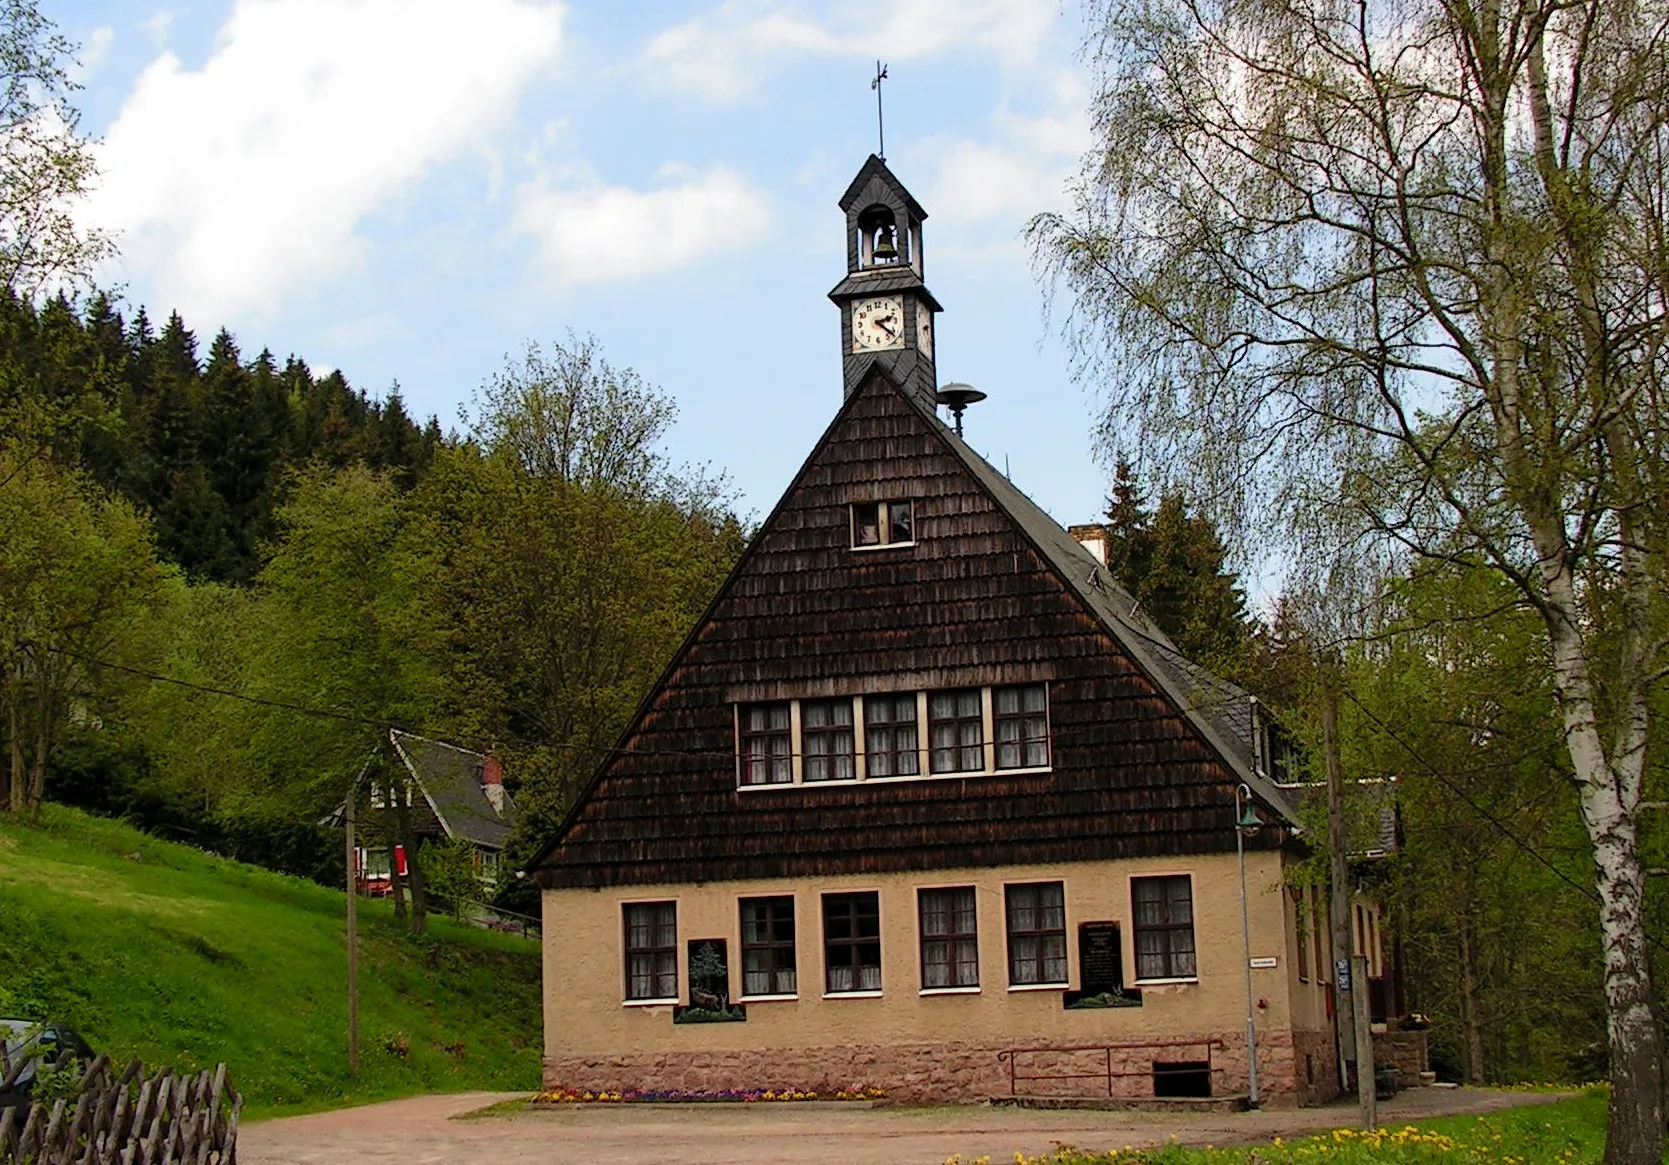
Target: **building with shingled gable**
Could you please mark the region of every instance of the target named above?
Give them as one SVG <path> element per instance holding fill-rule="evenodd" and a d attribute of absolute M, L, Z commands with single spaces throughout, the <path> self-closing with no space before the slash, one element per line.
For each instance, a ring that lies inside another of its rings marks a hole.
<path fill-rule="evenodd" d="M 938 417 L 932 297 L 924 284 L 923 210 L 878 157 L 870 157 L 843 198 L 849 272 L 830 294 L 840 310 L 845 400 L 726 582 L 529 872 L 543 889 L 546 1085 L 579 1088 L 880 1088 L 899 1101 L 1071 1095 L 1232 1097 L 1249 1091 L 1248 1011 L 1256 1023 L 1258 1076 L 1265 1103 L 1315 1103 L 1338 1092 L 1325 934 L 1312 895 L 1288 891 L 1287 867 L 1303 857 L 1294 797 L 1270 778 L 1268 737 L 1255 699 L 1188 662 L 1109 577 L 1101 563 Z M 1243 877 L 1237 861 L 1237 813 L 1251 813 Z"/>

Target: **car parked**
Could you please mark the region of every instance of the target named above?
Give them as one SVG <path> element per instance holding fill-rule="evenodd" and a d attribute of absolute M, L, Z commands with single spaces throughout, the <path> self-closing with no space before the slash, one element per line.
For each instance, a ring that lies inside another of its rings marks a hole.
<path fill-rule="evenodd" d="M 95 1058 L 94 1050 L 79 1033 L 60 1023 L 0 1017 L 0 1109 L 26 1106 L 35 1087 L 41 1065 L 52 1066 L 67 1058 L 85 1063 Z"/>

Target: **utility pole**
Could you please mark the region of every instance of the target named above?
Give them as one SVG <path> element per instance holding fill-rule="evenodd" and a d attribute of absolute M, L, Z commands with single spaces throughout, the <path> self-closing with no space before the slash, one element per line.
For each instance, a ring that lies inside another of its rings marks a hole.
<path fill-rule="evenodd" d="M 1338 676 L 1336 663 L 1330 660 L 1323 663 L 1322 717 L 1325 774 L 1327 790 L 1330 863 L 1330 930 L 1333 959 L 1336 1045 L 1341 1089 L 1348 1089 L 1354 1073 L 1360 1094 L 1356 1030 L 1354 1025 L 1351 904 L 1338 732 Z"/>
<path fill-rule="evenodd" d="M 345 802 L 345 841 L 347 956 L 348 1068 L 350 1076 L 357 1076 L 359 1056 L 358 1039 L 357 913 L 357 882 L 355 830 L 355 787 L 349 786 Z"/>
<path fill-rule="evenodd" d="M 1368 957 L 1365 953 L 1352 956 L 1353 985 L 1360 985 L 1352 994 L 1354 1037 L 1357 1050 L 1357 1081 L 1358 1097 L 1364 1131 L 1373 1131 L 1377 1123 L 1377 1076 L 1373 1056 L 1368 993 L 1366 989 L 1369 971 Z"/>

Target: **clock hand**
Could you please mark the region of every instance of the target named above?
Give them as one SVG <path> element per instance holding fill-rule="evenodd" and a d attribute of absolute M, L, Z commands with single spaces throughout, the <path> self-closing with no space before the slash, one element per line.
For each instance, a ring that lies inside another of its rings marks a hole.
<path fill-rule="evenodd" d="M 875 321 L 876 325 L 885 331 L 892 337 L 896 337 L 896 333 L 889 321 L 894 320 L 893 316 L 890 315 L 885 317 L 878 317 Z"/>

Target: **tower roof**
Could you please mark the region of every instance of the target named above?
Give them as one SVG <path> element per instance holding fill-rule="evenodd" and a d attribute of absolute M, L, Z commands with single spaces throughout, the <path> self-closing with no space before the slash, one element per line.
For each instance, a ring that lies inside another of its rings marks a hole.
<path fill-rule="evenodd" d="M 841 210 L 849 213 L 854 205 L 864 198 L 865 192 L 872 182 L 878 179 L 890 187 L 903 202 L 912 215 L 921 221 L 928 217 L 927 213 L 891 171 L 879 156 L 871 154 L 838 202 Z"/>

